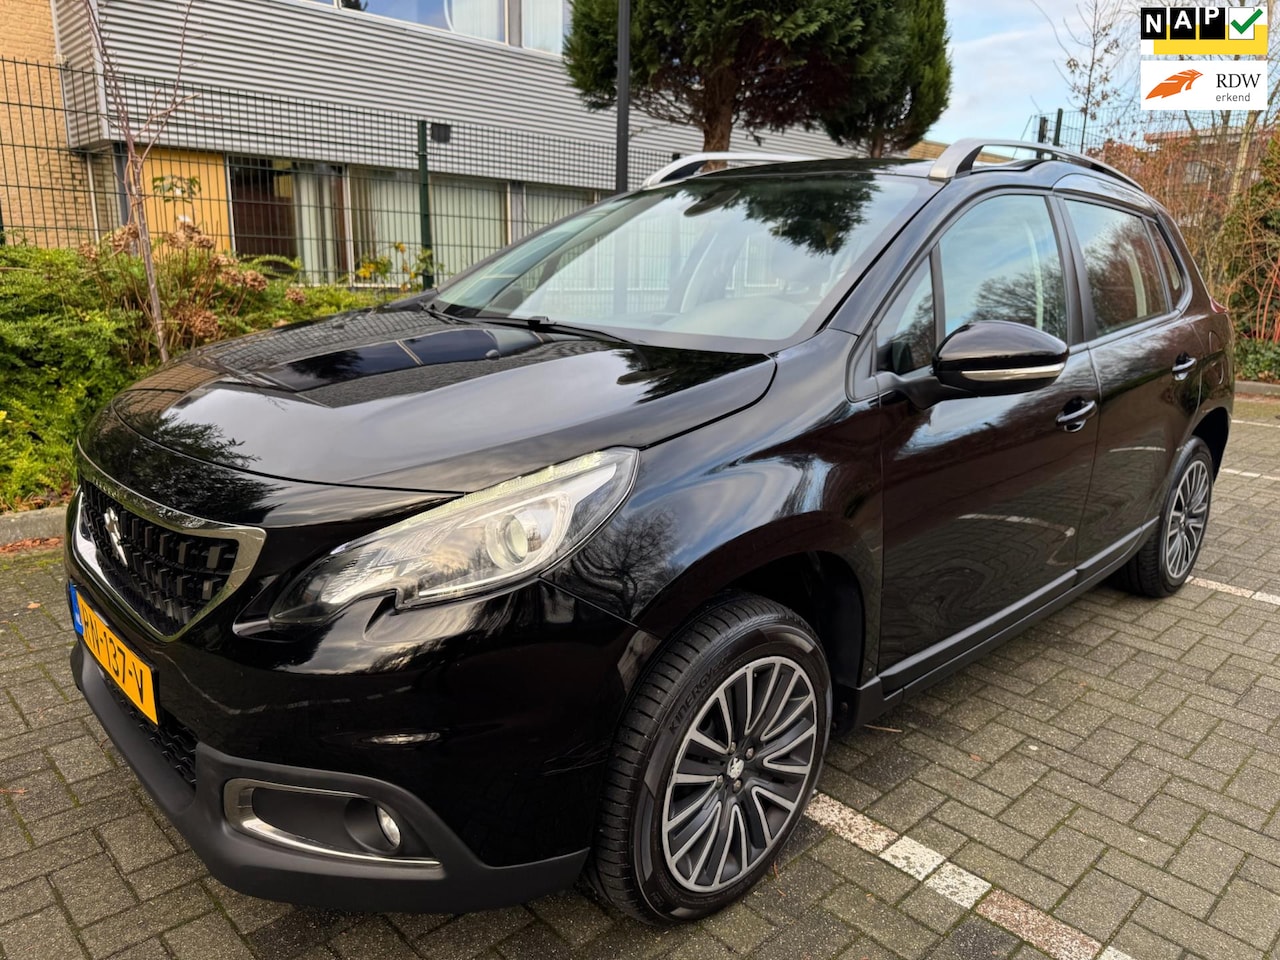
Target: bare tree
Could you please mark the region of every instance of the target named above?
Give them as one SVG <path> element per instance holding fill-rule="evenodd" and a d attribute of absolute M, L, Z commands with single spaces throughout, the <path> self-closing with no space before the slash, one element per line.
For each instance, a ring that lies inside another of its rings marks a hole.
<path fill-rule="evenodd" d="M 194 0 L 186 0 L 181 20 L 176 72 L 171 87 L 158 88 L 141 108 L 146 113 L 139 123 L 123 77 L 119 69 L 103 26 L 95 0 L 82 0 L 101 73 L 110 117 L 123 144 L 125 155 L 124 188 L 128 204 L 130 221 L 137 233 L 137 244 L 144 268 L 148 295 L 146 309 L 162 362 L 168 360 L 167 334 L 160 296 L 150 230 L 146 214 L 146 193 L 143 182 L 144 164 L 175 113 L 194 98 L 195 94 L 183 95 L 181 86 L 186 57 L 186 44 Z"/>
<path fill-rule="evenodd" d="M 1236 158 L 1228 191 L 1228 199 L 1233 202 L 1239 194 L 1244 182 L 1245 169 L 1259 125 L 1265 111 L 1253 110 L 1248 111 L 1241 128 Z M 1267 104 L 1276 104 L 1276 93 L 1280 90 L 1280 79 L 1277 79 L 1267 100 Z M 1268 23 L 1272 22 L 1274 12 L 1275 0 L 1267 0 Z M 1268 58 L 1273 67 L 1275 54 L 1273 52 Z"/>
<path fill-rule="evenodd" d="M 1115 74 L 1126 52 L 1122 37 L 1122 19 L 1127 11 L 1124 0 L 1081 0 L 1075 5 L 1076 17 L 1072 20 L 1064 18 L 1059 27 L 1036 1 L 1032 0 L 1051 26 L 1064 58 L 1057 67 L 1068 87 L 1072 103 L 1081 114 L 1080 150 L 1085 149 L 1089 124 L 1098 120 L 1102 108 L 1117 97 L 1118 89 Z"/>

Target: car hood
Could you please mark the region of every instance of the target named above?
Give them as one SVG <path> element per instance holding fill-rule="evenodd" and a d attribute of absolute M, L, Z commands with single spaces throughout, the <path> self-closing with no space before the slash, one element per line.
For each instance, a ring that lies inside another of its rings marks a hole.
<path fill-rule="evenodd" d="M 197 460 L 282 479 L 419 491 L 468 492 L 598 449 L 619 445 L 644 447 L 725 416 L 760 399 L 771 381 L 775 363 L 767 356 L 651 347 L 498 325 L 444 321 L 415 308 L 382 309 L 272 330 L 194 351 L 117 396 L 110 408 L 126 425 L 153 442 Z"/>

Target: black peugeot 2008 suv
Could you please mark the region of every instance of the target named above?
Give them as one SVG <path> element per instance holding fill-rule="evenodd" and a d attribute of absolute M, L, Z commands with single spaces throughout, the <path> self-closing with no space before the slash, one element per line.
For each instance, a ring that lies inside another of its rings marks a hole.
<path fill-rule="evenodd" d="M 1108 577 L 1149 597 L 1177 591 L 1196 562 L 1231 418 L 1230 331 L 1167 214 L 1125 177 L 1088 159 L 1044 148 L 1026 160 L 983 166 L 978 141 L 955 145 L 933 165 L 857 161 L 781 163 L 678 179 L 602 202 L 503 251 L 435 291 L 376 308 L 194 350 L 117 397 L 82 436 L 67 542 L 75 680 L 121 753 L 216 878 L 257 896 L 348 908 L 456 912 L 524 900 L 570 885 L 582 872 L 619 908 L 649 920 L 697 918 L 732 902 L 765 872 L 813 794 L 829 732 L 866 722 Z"/>

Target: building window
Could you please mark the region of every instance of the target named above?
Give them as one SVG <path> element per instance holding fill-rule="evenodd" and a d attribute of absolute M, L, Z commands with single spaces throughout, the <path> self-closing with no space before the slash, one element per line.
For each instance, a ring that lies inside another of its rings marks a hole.
<path fill-rule="evenodd" d="M 518 239 L 574 213 L 596 201 L 594 191 L 577 188 L 534 184 L 513 185 L 513 200 L 521 200 L 520 210 L 516 210 L 513 202 L 512 227 L 512 239 Z"/>
<path fill-rule="evenodd" d="M 506 0 L 317 0 L 326 5 L 364 12 L 397 20 L 416 23 L 460 34 L 498 42 L 506 42 Z"/>
<path fill-rule="evenodd" d="M 419 183 L 417 171 L 352 166 L 348 169 L 352 209 L 353 260 L 358 278 L 400 285 L 412 282 L 418 255 L 422 248 Z"/>
<path fill-rule="evenodd" d="M 438 279 L 452 276 L 502 248 L 509 242 L 507 184 L 503 181 L 447 176 L 432 176 L 430 183 L 430 193 L 433 249 Z"/>
<path fill-rule="evenodd" d="M 522 0 L 521 16 L 522 32 L 522 46 L 555 54 L 560 54 L 570 25 L 570 3 L 566 0 Z"/>
<path fill-rule="evenodd" d="M 350 271 L 345 178 L 340 165 L 255 158 L 233 157 L 228 162 L 233 225 L 237 253 L 246 256 L 277 256 L 299 260 L 307 282 L 334 282 L 345 279 Z"/>

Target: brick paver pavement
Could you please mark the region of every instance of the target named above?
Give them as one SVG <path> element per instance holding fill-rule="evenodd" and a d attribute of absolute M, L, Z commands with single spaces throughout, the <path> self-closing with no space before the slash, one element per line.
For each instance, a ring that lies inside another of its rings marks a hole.
<path fill-rule="evenodd" d="M 1100 957 L 1110 960 L 1251 960 L 1275 955 L 1280 935 L 1280 597 L 1280 404 L 1241 403 L 1196 580 L 1175 597 L 1155 603 L 1100 588 L 865 731 L 832 744 L 821 786 L 826 798 L 802 825 L 777 872 L 738 905 L 702 923 L 666 930 L 642 928 L 573 891 L 511 909 L 465 916 L 373 915 L 300 909 L 238 895 L 210 878 L 104 738 L 70 679 L 65 656 L 72 641 L 58 556 L 47 552 L 0 559 L 0 950 L 8 960 L 287 958 L 373 960 L 397 958 L 713 958 L 747 956 L 765 960 Z"/>

